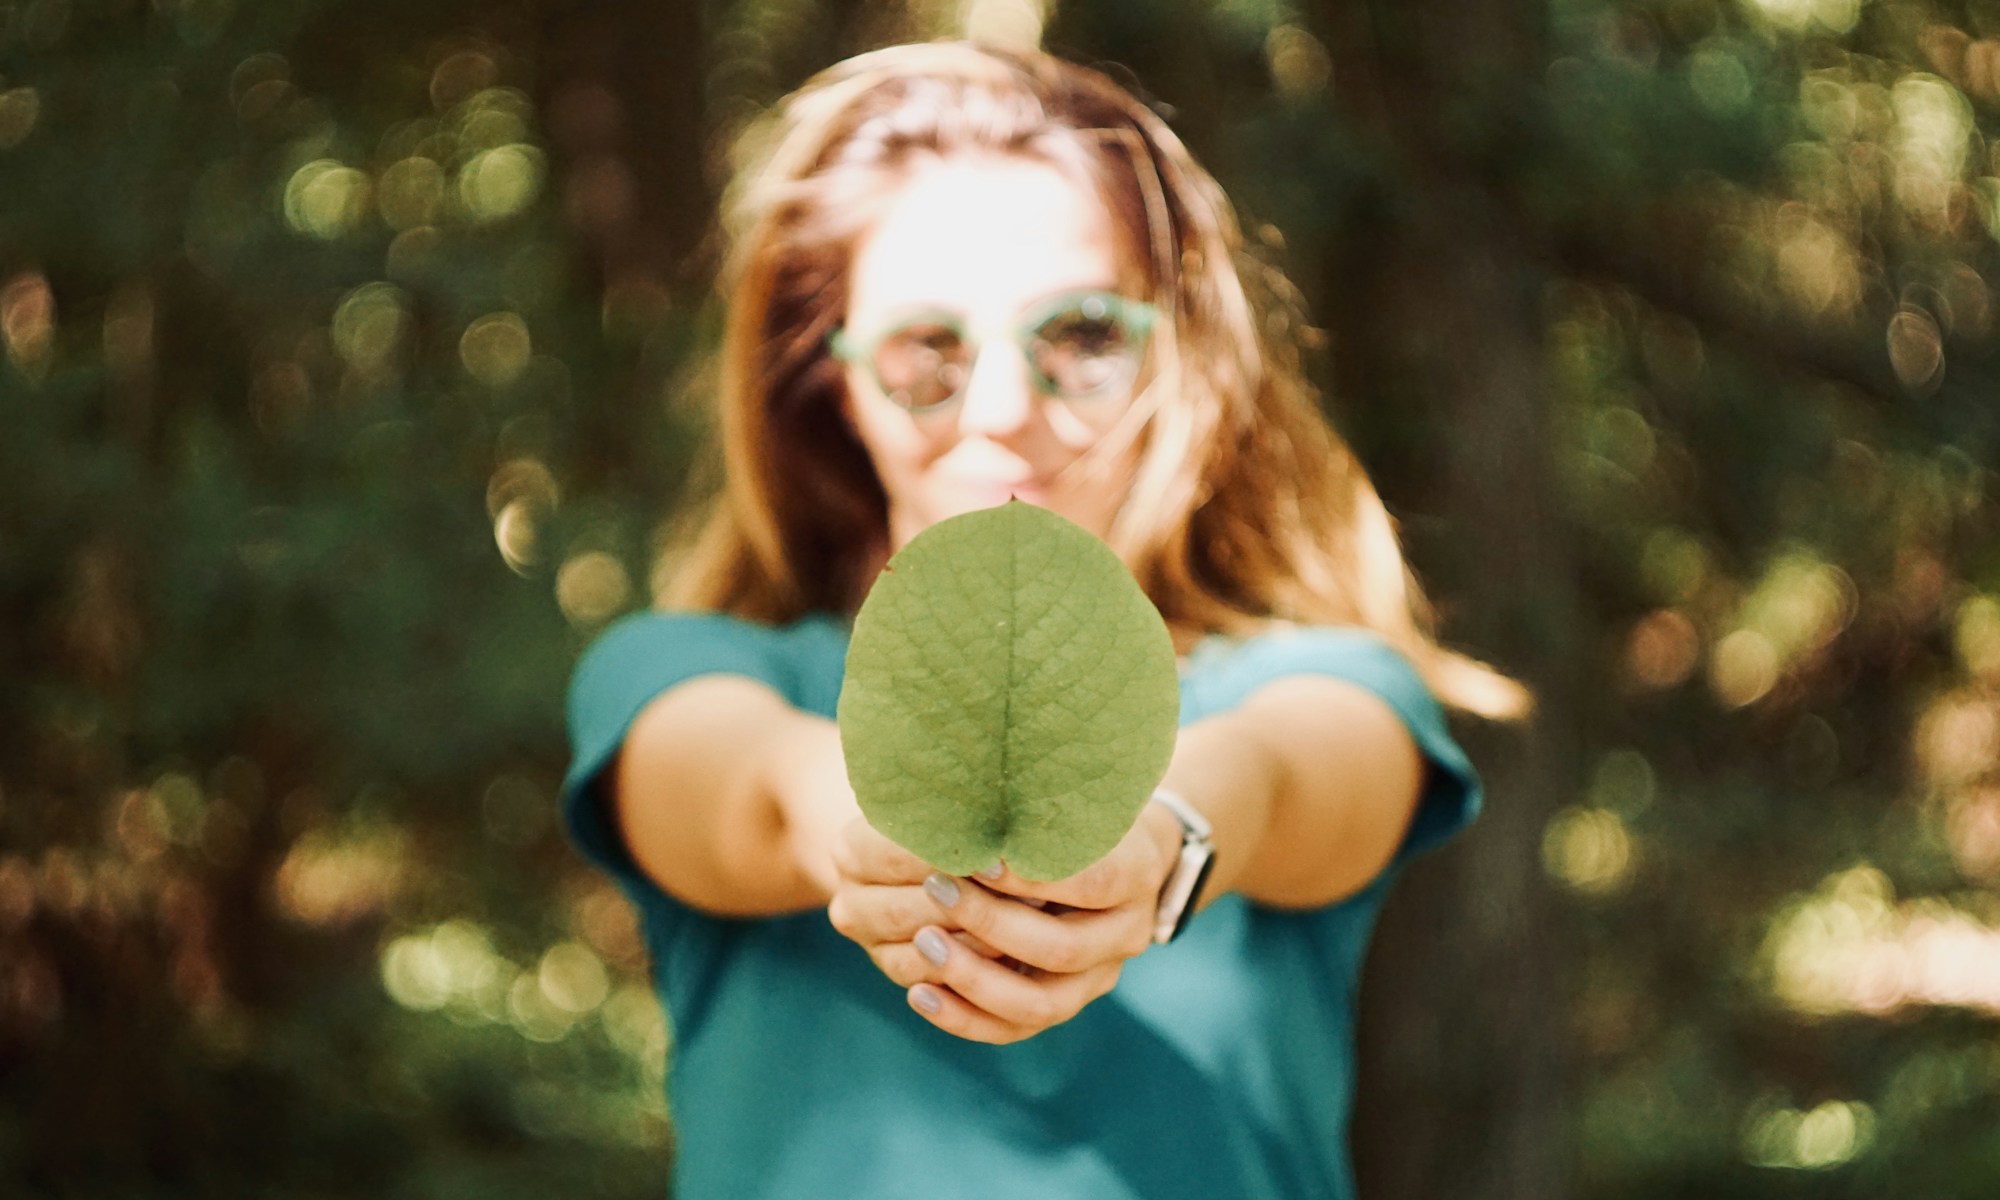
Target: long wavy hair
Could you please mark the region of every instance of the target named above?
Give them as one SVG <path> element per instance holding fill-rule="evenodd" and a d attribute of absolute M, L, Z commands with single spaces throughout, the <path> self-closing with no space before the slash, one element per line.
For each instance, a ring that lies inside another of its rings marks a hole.
<path fill-rule="evenodd" d="M 1439 646 L 1389 517 L 1360 463 L 1327 422 L 1298 362 L 1296 308 L 1281 277 L 1245 255 L 1235 213 L 1222 191 L 1157 115 L 1102 74 L 1044 54 L 941 41 L 863 53 L 818 75 L 745 135 L 725 212 L 727 322 L 718 367 L 724 486 L 694 536 L 670 557 L 662 602 L 781 624 L 815 611 L 852 614 L 888 549 L 887 501 L 867 454 L 844 417 L 845 371 L 828 351 L 828 334 L 843 322 L 853 248 L 924 161 L 964 155 L 1021 156 L 1053 166 L 1103 201 L 1149 299 L 1166 318 L 1152 341 L 1149 385 L 1105 452 L 1135 441 L 1139 458 L 1130 493 L 1107 535 L 1169 624 L 1183 633 L 1247 634 L 1280 623 L 1365 626 L 1404 652 L 1448 705 L 1499 717 L 1525 710 L 1526 690 L 1488 667 Z"/>

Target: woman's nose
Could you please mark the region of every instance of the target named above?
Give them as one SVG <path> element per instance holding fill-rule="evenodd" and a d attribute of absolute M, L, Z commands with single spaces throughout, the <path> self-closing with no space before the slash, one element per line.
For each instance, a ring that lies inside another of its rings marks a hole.
<path fill-rule="evenodd" d="M 961 403 L 959 424 L 961 433 L 1000 438 L 1018 432 L 1032 421 L 1038 401 L 1030 382 L 1026 360 L 1016 347 L 1000 338 L 983 345 L 974 361 Z"/>

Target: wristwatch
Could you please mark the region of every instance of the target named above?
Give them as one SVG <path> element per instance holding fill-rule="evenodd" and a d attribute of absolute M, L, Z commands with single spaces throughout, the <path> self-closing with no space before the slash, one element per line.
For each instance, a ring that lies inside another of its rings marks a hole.
<path fill-rule="evenodd" d="M 1159 895 L 1153 935 L 1154 944 L 1165 945 L 1178 936 L 1195 910 L 1199 894 L 1213 867 L 1212 827 L 1199 811 L 1177 793 L 1161 788 L 1152 792 L 1151 801 L 1163 806 L 1178 820 L 1182 828 L 1182 842 L 1179 856 Z"/>

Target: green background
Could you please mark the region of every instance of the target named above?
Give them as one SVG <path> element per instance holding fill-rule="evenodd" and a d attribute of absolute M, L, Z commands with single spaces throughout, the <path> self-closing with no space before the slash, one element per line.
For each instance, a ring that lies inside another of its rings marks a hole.
<path fill-rule="evenodd" d="M 1257 246 L 1292 275 L 1312 316 L 1310 367 L 1398 517 L 1451 640 L 1529 681 L 1541 708 L 1526 728 L 1463 727 L 1493 789 L 1477 832 L 1414 870 L 1388 913 L 1364 1000 L 1364 1100 L 1355 1145 L 1367 1193 L 1389 1198 L 1990 1197 L 2000 1186 L 2000 540 L 1995 520 L 1996 232 L 2000 219 L 2000 4 L 1867 0 L 977 0 L 370 1 L 0 0 L 0 1192 L 19 1197 L 660 1196 L 672 1142 L 658 1088 L 667 1045 L 623 903 L 568 850 L 553 819 L 567 667 L 607 620 L 648 602 L 660 540 L 716 476 L 702 445 L 716 331 L 714 210 L 734 129 L 817 67 L 867 45 L 958 30 L 1029 31 L 1142 87 L 1240 202 Z"/>

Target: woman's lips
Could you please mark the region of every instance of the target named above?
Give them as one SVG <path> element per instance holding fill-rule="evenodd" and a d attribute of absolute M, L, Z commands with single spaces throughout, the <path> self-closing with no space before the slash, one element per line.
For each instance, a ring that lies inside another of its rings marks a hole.
<path fill-rule="evenodd" d="M 987 506 L 1001 504 L 1012 498 L 1036 504 L 1046 498 L 1047 490 L 1044 485 L 1033 479 L 1012 480 L 992 479 L 967 479 L 962 482 L 963 489 Z"/>

